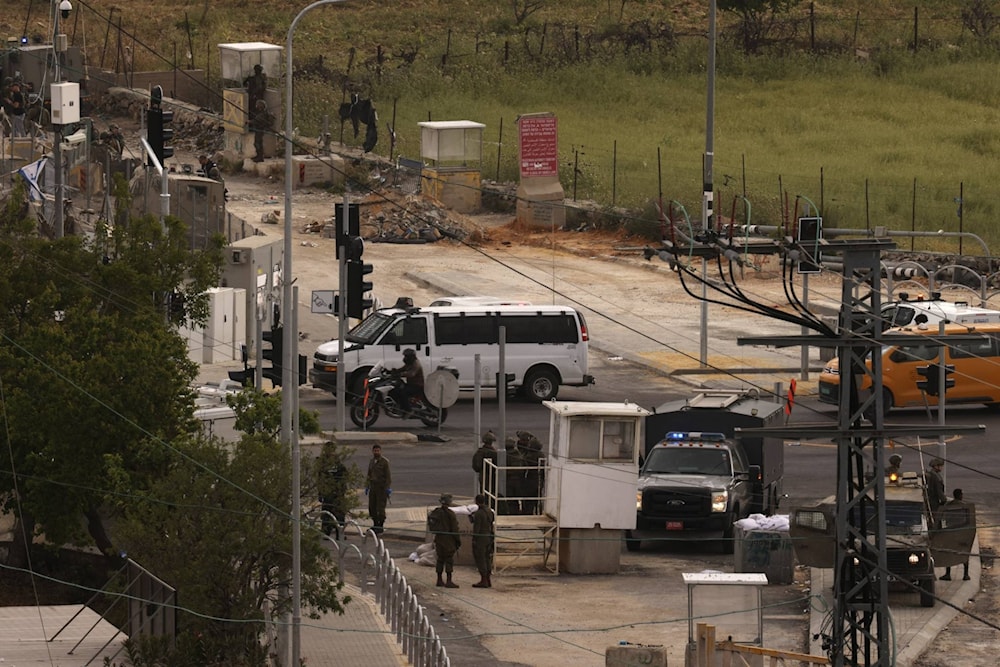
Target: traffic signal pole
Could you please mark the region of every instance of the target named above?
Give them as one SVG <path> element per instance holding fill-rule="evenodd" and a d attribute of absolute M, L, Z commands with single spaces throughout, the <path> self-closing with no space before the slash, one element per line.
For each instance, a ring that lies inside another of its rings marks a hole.
<path fill-rule="evenodd" d="M 938 378 L 939 395 L 938 396 L 938 426 L 945 426 L 946 404 L 947 375 L 946 360 L 946 346 L 942 345 L 939 349 Z M 946 442 L 943 431 L 939 434 L 938 447 L 938 457 L 947 462 L 946 453 Z M 939 324 L 939 337 L 943 340 L 945 333 L 945 322 L 943 319 Z M 947 465 L 942 473 L 942 481 L 946 483 L 946 477 Z"/>
<path fill-rule="evenodd" d="M 338 336 L 340 347 L 336 380 L 336 426 L 338 431 L 345 431 L 347 410 L 346 381 L 345 367 L 343 362 L 348 328 L 347 303 L 347 276 L 346 247 L 338 238 L 337 249 L 339 296 L 337 300 Z M 345 232 L 350 229 L 349 194 L 345 187 L 342 205 L 343 226 L 341 231 Z"/>

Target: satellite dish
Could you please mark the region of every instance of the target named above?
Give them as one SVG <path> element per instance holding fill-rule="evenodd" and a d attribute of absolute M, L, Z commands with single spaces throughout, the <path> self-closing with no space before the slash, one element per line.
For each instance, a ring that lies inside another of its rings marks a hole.
<path fill-rule="evenodd" d="M 457 377 L 451 371 L 443 370 L 436 370 L 428 375 L 425 380 L 424 392 L 428 402 L 434 407 L 447 408 L 453 405 L 458 400 L 459 388 Z"/>

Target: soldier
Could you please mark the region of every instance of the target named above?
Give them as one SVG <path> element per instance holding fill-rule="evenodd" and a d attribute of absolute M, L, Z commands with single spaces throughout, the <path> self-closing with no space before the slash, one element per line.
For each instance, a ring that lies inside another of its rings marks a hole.
<path fill-rule="evenodd" d="M 938 520 L 938 511 L 947 501 L 943 479 L 941 473 L 944 463 L 943 459 L 935 458 L 931 462 L 929 468 L 925 473 L 924 477 L 926 501 L 933 521 L 936 527 Z"/>
<path fill-rule="evenodd" d="M 269 113 L 266 103 L 262 98 L 256 101 L 250 120 L 250 127 L 254 134 L 254 143 L 255 155 L 252 161 L 261 163 L 264 159 L 264 148 L 263 146 L 264 134 L 272 129 L 274 120 L 273 115 Z"/>
<path fill-rule="evenodd" d="M 482 445 L 474 454 L 472 462 L 472 468 L 477 474 L 478 483 L 477 488 L 477 493 L 483 493 L 486 491 L 483 478 L 484 464 L 486 460 L 490 460 L 496 466 L 498 458 L 498 454 L 494 445 L 496 438 L 492 431 L 487 431 L 482 437 Z M 496 484 L 495 478 L 492 483 Z"/>
<path fill-rule="evenodd" d="M 885 477 L 890 477 L 894 472 L 898 477 L 902 461 L 902 456 L 898 454 L 894 454 L 889 457 L 888 464 L 885 470 Z"/>
<path fill-rule="evenodd" d="M 947 510 L 956 509 L 963 509 L 969 507 L 964 501 L 964 495 L 962 489 L 955 489 L 953 492 L 953 499 L 946 504 Z M 966 553 L 966 558 L 963 564 L 963 580 L 970 581 L 968 556 Z M 940 580 L 951 581 L 951 567 L 947 566 L 944 575 L 940 577 Z"/>
<path fill-rule="evenodd" d="M 201 170 L 204 176 L 213 180 L 222 181 L 221 172 L 217 164 L 206 155 L 200 155 L 198 159 L 201 166 Z"/>
<path fill-rule="evenodd" d="M 441 505 L 430 513 L 428 520 L 428 526 L 430 531 L 434 536 L 436 559 L 437 587 L 459 588 L 459 585 L 453 582 L 454 555 L 461 546 L 461 542 L 457 518 L 450 507 L 453 498 L 451 494 L 441 494 L 440 499 Z M 443 573 L 448 577 L 446 583 L 442 577 Z"/>
<path fill-rule="evenodd" d="M 335 539 L 339 540 L 341 536 L 341 530 L 346 520 L 347 507 L 346 507 L 348 475 L 347 469 L 335 452 L 332 443 L 326 443 L 317 462 L 318 484 L 318 496 L 323 511 L 322 518 L 322 529 L 324 534 L 328 536 L 335 532 Z"/>
<path fill-rule="evenodd" d="M 366 479 L 365 493 L 369 498 L 369 513 L 373 522 L 373 531 L 377 534 L 381 534 L 384 529 L 384 523 L 386 519 L 386 504 L 392 492 L 391 486 L 392 482 L 389 460 L 382 456 L 380 446 L 376 444 L 372 448 L 372 458 L 369 463 Z"/>
<path fill-rule="evenodd" d="M 483 494 L 478 494 L 475 498 L 477 509 L 469 516 L 473 526 L 472 548 L 477 569 L 480 575 L 480 581 L 474 584 L 473 587 L 482 588 L 491 588 L 491 579 L 495 526 L 495 513 L 489 507 Z"/>
<path fill-rule="evenodd" d="M 262 65 L 258 64 L 254 66 L 254 73 L 244 79 L 244 83 L 248 96 L 248 109 L 254 110 L 258 100 L 263 100 L 266 92 L 267 84 L 267 77 L 263 70 Z"/>
<path fill-rule="evenodd" d="M 508 437 L 505 442 L 506 462 L 506 499 L 504 503 L 504 509 L 502 513 L 510 515 L 522 514 L 520 497 L 524 495 L 525 483 L 524 484 L 525 472 L 523 467 L 525 463 L 524 454 L 518 447 L 514 438 Z"/>
<path fill-rule="evenodd" d="M 525 431 L 517 431 L 518 447 L 523 453 L 526 468 L 524 478 L 524 495 L 527 499 L 522 502 L 523 514 L 537 514 L 544 484 L 544 471 L 541 465 L 542 453 L 542 446 L 539 440 L 532 433 Z"/>

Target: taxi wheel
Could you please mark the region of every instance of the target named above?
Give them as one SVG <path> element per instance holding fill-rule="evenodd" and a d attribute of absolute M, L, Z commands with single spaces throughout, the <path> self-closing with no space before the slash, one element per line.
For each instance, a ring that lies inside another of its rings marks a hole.
<path fill-rule="evenodd" d="M 893 406 L 893 397 L 891 392 L 888 388 L 883 388 L 883 416 L 887 416 L 890 412 Z M 873 406 L 865 410 L 864 417 L 871 421 L 874 421 L 874 411 Z"/>

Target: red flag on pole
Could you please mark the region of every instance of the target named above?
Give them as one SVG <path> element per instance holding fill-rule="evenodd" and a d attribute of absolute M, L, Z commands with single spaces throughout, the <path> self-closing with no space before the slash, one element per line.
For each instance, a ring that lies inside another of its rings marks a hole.
<path fill-rule="evenodd" d="M 790 416 L 794 403 L 794 396 L 796 388 L 796 381 L 793 377 L 790 381 L 787 396 L 786 402 L 784 410 L 786 417 Z"/>

